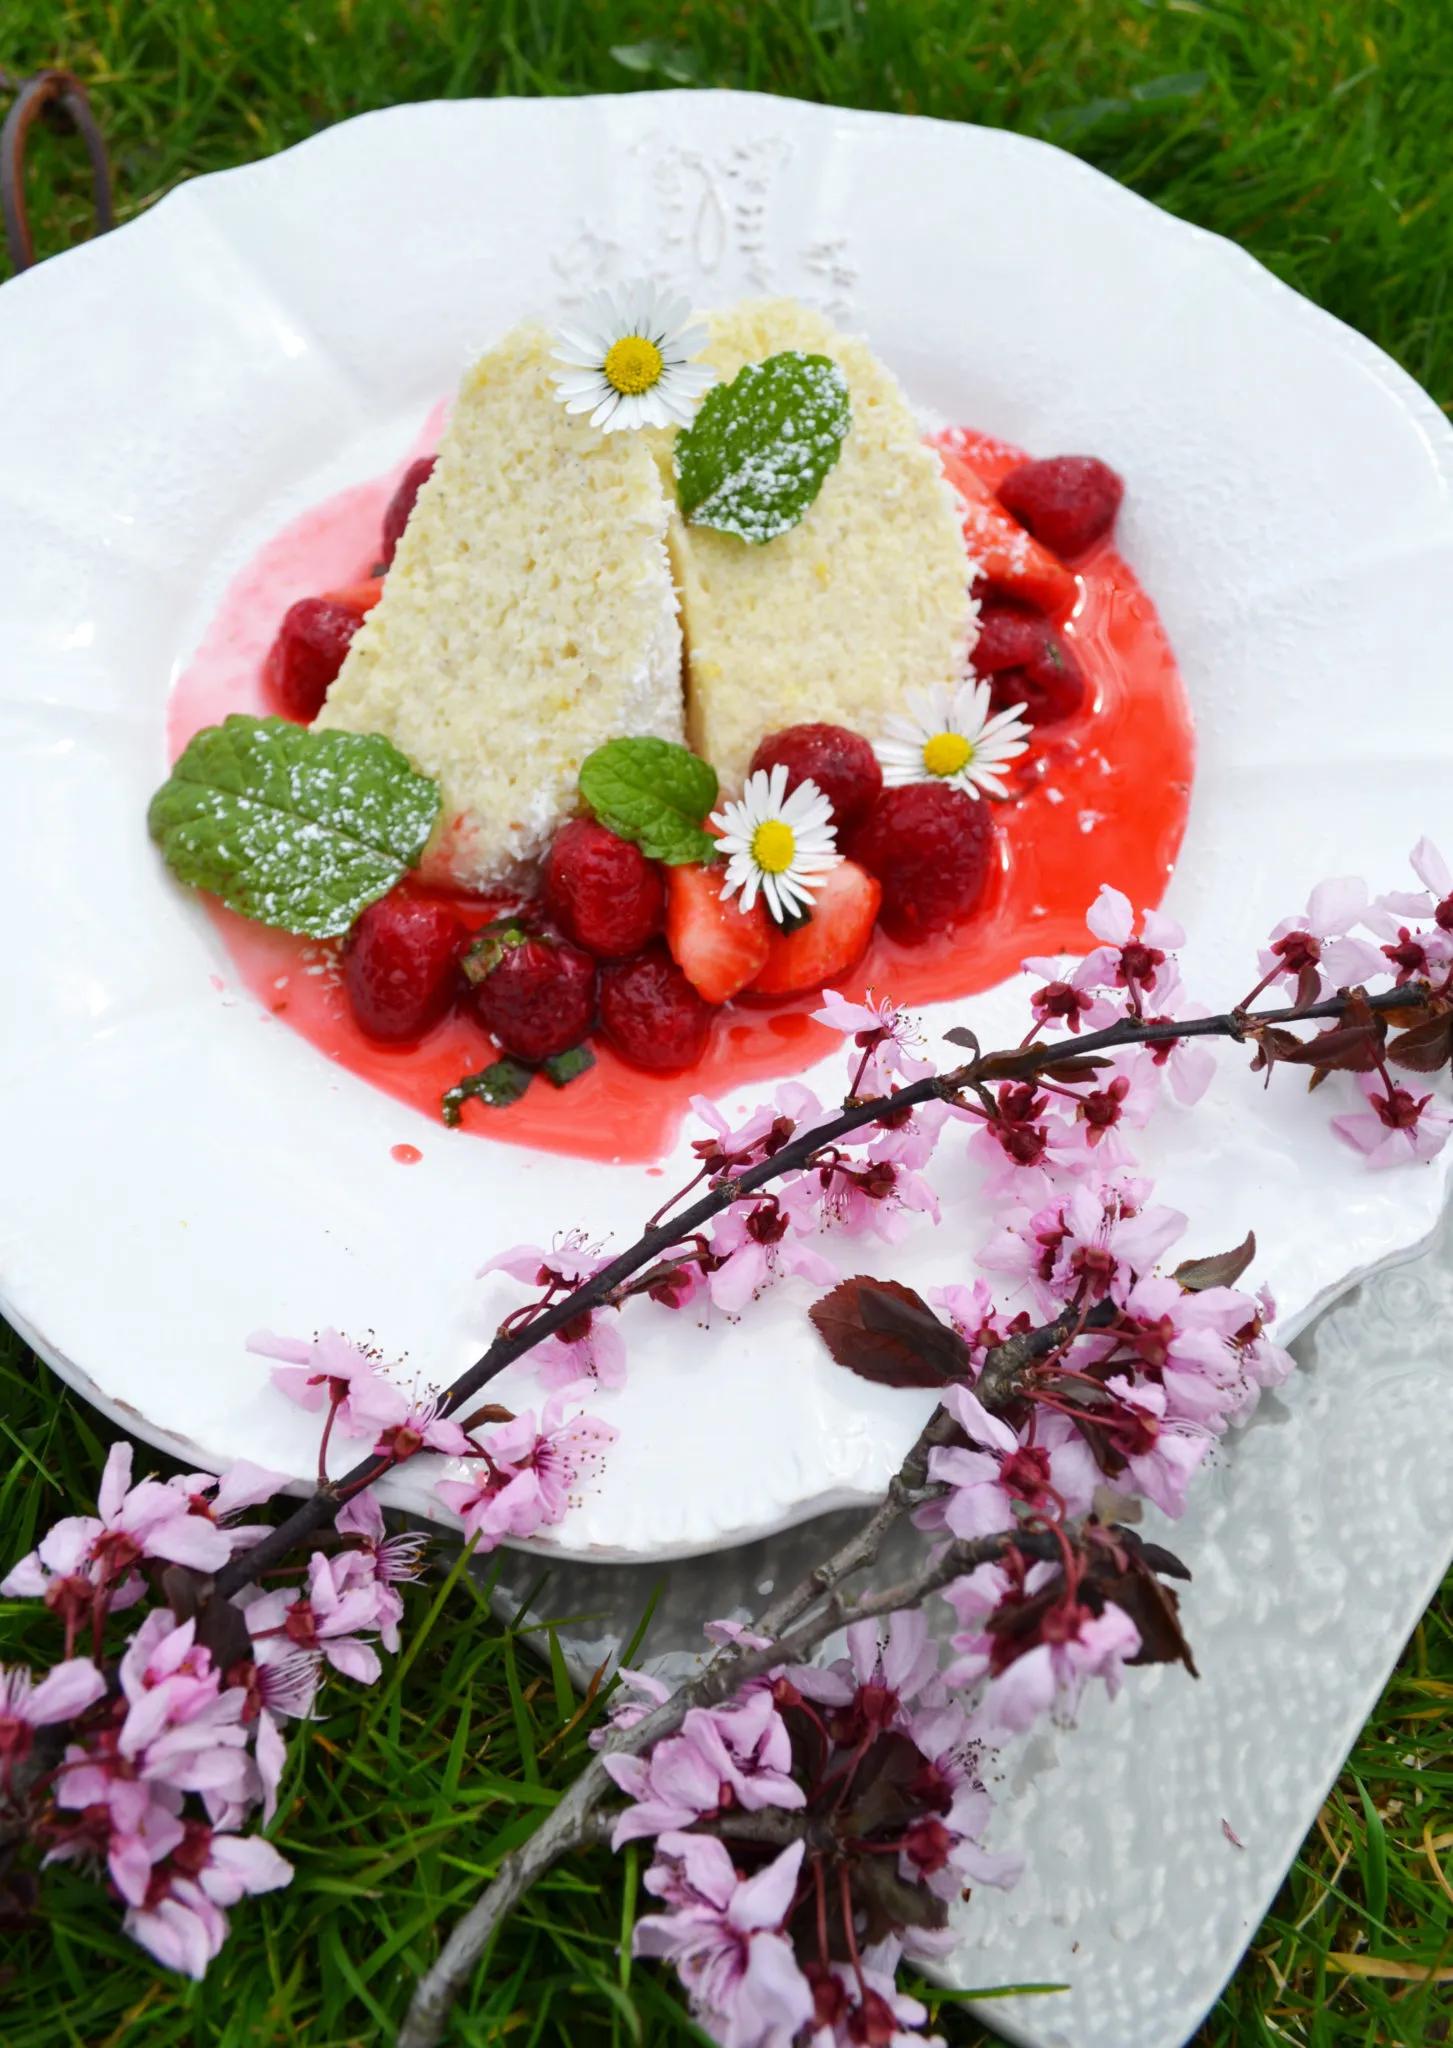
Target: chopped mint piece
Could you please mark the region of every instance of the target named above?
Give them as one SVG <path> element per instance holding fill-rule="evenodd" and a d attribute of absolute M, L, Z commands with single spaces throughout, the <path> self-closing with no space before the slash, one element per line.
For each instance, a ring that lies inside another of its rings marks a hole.
<path fill-rule="evenodd" d="M 482 927 L 461 957 L 461 966 L 466 977 L 472 985 L 482 982 L 498 963 L 506 950 L 526 943 L 529 935 L 515 917 L 509 916 L 496 919 Z"/>
<path fill-rule="evenodd" d="M 592 752 L 582 764 L 579 778 L 581 794 L 597 820 L 619 836 L 637 844 L 648 857 L 671 865 L 710 861 L 715 853 L 715 841 L 701 827 L 718 794 L 717 776 L 709 764 L 683 746 L 659 738 L 629 737 L 613 740 Z"/>
<path fill-rule="evenodd" d="M 558 1088 L 562 1088 L 595 1065 L 595 1056 L 588 1046 L 582 1044 L 556 1055 L 551 1056 L 542 1062 L 542 1070 L 550 1081 Z"/>
<path fill-rule="evenodd" d="M 147 824 L 167 863 L 182 882 L 215 893 L 228 907 L 264 924 L 322 939 L 345 933 L 366 906 L 384 895 L 418 862 L 439 812 L 440 790 L 382 736 L 305 729 L 282 719 L 232 715 L 195 735 L 150 803 Z"/>
<path fill-rule="evenodd" d="M 705 397 L 692 424 L 678 435 L 674 453 L 678 503 L 687 522 L 737 535 L 748 543 L 764 544 L 798 523 L 815 499 L 851 425 L 851 404 L 841 369 L 828 357 L 788 350 L 742 368 L 729 384 L 716 386 Z"/>
<path fill-rule="evenodd" d="M 452 1128 L 460 1123 L 463 1103 L 472 1098 L 481 1100 L 493 1107 L 505 1107 L 519 1099 L 524 1093 L 533 1077 L 533 1069 L 509 1057 L 503 1057 L 481 1071 L 465 1076 L 442 1094 L 441 1111 L 444 1123 Z"/>

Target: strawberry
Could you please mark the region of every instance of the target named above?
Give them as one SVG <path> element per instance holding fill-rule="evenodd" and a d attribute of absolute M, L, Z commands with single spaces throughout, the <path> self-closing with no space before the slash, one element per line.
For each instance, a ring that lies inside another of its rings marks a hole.
<path fill-rule="evenodd" d="M 1066 615 L 1073 607 L 1079 594 L 1075 576 L 1003 509 L 988 486 L 961 456 L 946 448 L 939 451 L 946 477 L 963 500 L 962 523 L 969 554 L 991 587 L 1054 618 Z"/>
<path fill-rule="evenodd" d="M 712 1013 L 659 943 L 631 960 L 608 963 L 600 971 L 599 1006 L 601 1031 L 621 1058 L 650 1072 L 680 1072 L 698 1064 L 706 1049 L 711 1031 Z"/>
<path fill-rule="evenodd" d="M 863 819 L 882 787 L 882 772 L 871 745 L 864 737 L 845 728 L 827 723 L 804 723 L 770 734 L 760 742 L 751 760 L 750 773 L 784 763 L 788 768 L 787 790 L 789 794 L 804 780 L 812 780 L 831 804 L 835 823 L 840 833 Z"/>
<path fill-rule="evenodd" d="M 885 789 L 852 841 L 852 852 L 878 880 L 882 898 L 881 925 L 889 937 L 904 944 L 918 943 L 961 922 L 979 905 L 993 865 L 995 829 L 989 803 L 943 783 L 920 782 Z"/>
<path fill-rule="evenodd" d="M 369 1036 L 386 1043 L 414 1042 L 445 1014 L 461 987 L 459 957 L 468 933 L 453 909 L 398 888 L 365 908 L 352 928 L 342 953 L 342 978 L 356 1021 Z"/>
<path fill-rule="evenodd" d="M 1001 480 L 997 494 L 1001 503 L 1038 541 L 1065 560 L 1079 555 L 1112 530 L 1124 492 L 1124 483 L 1118 474 L 1098 458 L 1086 456 L 1061 456 L 1021 463 Z"/>
<path fill-rule="evenodd" d="M 543 891 L 546 910 L 570 940 L 601 958 L 627 958 L 639 953 L 662 928 L 664 894 L 659 872 L 638 847 L 591 819 L 576 819 L 564 825 L 552 845 L 544 868 Z"/>
<path fill-rule="evenodd" d="M 672 956 L 698 994 L 711 1004 L 723 1004 L 753 981 L 767 963 L 773 931 L 763 901 L 759 898 L 750 912 L 743 912 L 735 899 L 724 899 L 720 893 L 725 870 L 722 866 L 682 865 L 666 869 L 666 938 Z"/>
<path fill-rule="evenodd" d="M 820 987 L 855 964 L 869 943 L 882 894 L 878 881 L 855 862 L 846 859 L 826 874 L 816 892 L 810 920 L 795 931 L 772 933 L 766 964 L 751 985 L 752 994 L 782 996 Z"/>
<path fill-rule="evenodd" d="M 297 722 L 308 723 L 317 716 L 342 666 L 361 619 L 355 608 L 330 599 L 312 597 L 298 600 L 286 612 L 266 662 L 265 678 L 278 711 Z"/>
<path fill-rule="evenodd" d="M 384 513 L 381 540 L 381 559 L 385 569 L 391 564 L 398 544 L 402 537 L 420 491 L 433 472 L 437 457 L 429 456 L 416 459 L 408 465 Z"/>
<path fill-rule="evenodd" d="M 363 580 L 327 591 L 323 595 L 324 601 L 339 605 L 356 613 L 360 618 L 365 615 L 377 604 L 383 593 L 383 582 L 381 577 L 370 577 Z"/>

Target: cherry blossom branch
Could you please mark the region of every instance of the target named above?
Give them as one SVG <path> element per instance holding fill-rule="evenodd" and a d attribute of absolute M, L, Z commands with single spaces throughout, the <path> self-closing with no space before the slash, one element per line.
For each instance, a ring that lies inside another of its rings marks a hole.
<path fill-rule="evenodd" d="M 523 1325 L 503 1328 L 482 1355 L 440 1396 L 439 1414 L 449 1416 L 510 1365 L 590 1309 L 616 1305 L 631 1279 L 746 1195 L 812 1163 L 815 1155 L 841 1137 L 926 1102 L 952 1100 L 988 1081 L 1025 1079 L 1067 1061 L 1134 1046 L 1198 1037 L 1224 1037 L 1240 1043 L 1273 1026 L 1341 1018 L 1348 998 L 1342 993 L 1316 1002 L 1252 1011 L 1237 1009 L 1202 1018 L 1153 1022 L 1130 1016 L 1098 1032 L 975 1055 L 958 1068 L 912 1082 L 890 1095 L 850 1100 L 839 1114 L 788 1141 L 760 1162 L 720 1181 L 673 1218 L 652 1224 L 633 1245 Z M 373 1455 L 319 1488 L 257 1544 L 235 1556 L 216 1576 L 215 1592 L 226 1598 L 257 1579 L 334 1518 L 342 1503 L 386 1475 L 397 1461 L 390 1455 Z M 1358 998 L 1372 1013 L 1427 1007 L 1433 992 L 1425 981 Z"/>
<path fill-rule="evenodd" d="M 1059 1561 L 1061 1540 L 1031 1530 L 1014 1529 L 970 1540 L 952 1542 L 907 1579 L 847 1601 L 839 1589 L 828 1594 L 818 1613 L 763 1648 L 745 1648 L 717 1656 L 704 1672 L 629 1729 L 614 1732 L 533 1835 L 503 1859 L 486 1890 L 453 1929 L 434 1964 L 419 1980 L 398 2038 L 398 2048 L 437 2048 L 451 2007 L 500 1926 L 532 1885 L 563 1856 L 597 1840 L 596 1809 L 615 1787 L 603 1763 L 605 1756 L 638 1755 L 680 1728 L 689 1710 L 720 1705 L 749 1681 L 781 1665 L 801 1662 L 840 1627 L 917 1607 L 935 1590 L 1016 1548 L 1026 1556 Z M 856 1536 L 822 1569 L 840 1580 L 848 1571 L 836 1571 L 838 1559 L 859 1546 Z M 927 1457 L 926 1428 L 908 1457 Z"/>

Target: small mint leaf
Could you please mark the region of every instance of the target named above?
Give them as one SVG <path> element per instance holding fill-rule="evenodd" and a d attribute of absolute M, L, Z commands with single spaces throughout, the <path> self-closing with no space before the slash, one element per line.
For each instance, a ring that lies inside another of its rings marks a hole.
<path fill-rule="evenodd" d="M 452 1128 L 460 1123 L 463 1104 L 467 1099 L 478 1099 L 493 1107 L 505 1107 L 519 1099 L 524 1093 L 533 1077 L 533 1069 L 509 1057 L 504 1057 L 482 1070 L 465 1076 L 442 1094 L 441 1111 L 444 1123 Z"/>
<path fill-rule="evenodd" d="M 675 450 L 677 497 L 683 516 L 693 524 L 731 533 L 754 545 L 769 541 L 801 521 L 838 456 L 851 422 L 851 400 L 840 368 L 828 357 L 787 351 L 743 367 L 729 384 L 715 386 L 704 399 L 692 424 L 678 435 Z"/>
<path fill-rule="evenodd" d="M 467 979 L 473 986 L 483 982 L 498 964 L 506 951 L 526 943 L 528 934 L 515 917 L 505 917 L 494 920 L 482 927 L 461 957 L 460 964 Z"/>
<path fill-rule="evenodd" d="M 588 1046 L 581 1044 L 562 1053 L 548 1057 L 542 1063 L 542 1070 L 548 1079 L 558 1088 L 563 1088 L 595 1065 L 595 1056 Z"/>
<path fill-rule="evenodd" d="M 331 731 L 314 732 L 282 719 L 235 715 L 194 735 L 149 806 L 148 826 L 168 865 L 183 883 L 210 891 L 230 908 L 261 923 L 321 939 L 344 934 L 366 906 L 387 893 L 419 860 L 441 806 L 438 785 L 415 771 L 402 753 L 380 736 Z"/>
<path fill-rule="evenodd" d="M 717 776 L 709 764 L 683 746 L 655 737 L 624 737 L 609 742 L 592 752 L 581 766 L 579 781 L 582 797 L 598 821 L 620 837 L 635 842 L 648 857 L 672 865 L 709 861 L 715 854 L 715 841 L 701 827 L 718 794 Z"/>

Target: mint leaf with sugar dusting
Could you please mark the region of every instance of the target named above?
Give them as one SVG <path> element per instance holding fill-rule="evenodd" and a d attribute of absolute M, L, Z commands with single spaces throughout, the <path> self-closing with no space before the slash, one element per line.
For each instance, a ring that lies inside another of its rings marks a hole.
<path fill-rule="evenodd" d="M 619 836 L 637 844 L 647 857 L 671 865 L 710 861 L 715 855 L 715 842 L 702 825 L 716 799 L 719 781 L 712 766 L 683 746 L 655 737 L 629 737 L 613 740 L 594 750 L 580 766 L 579 784 L 582 797 L 598 821 Z"/>
<path fill-rule="evenodd" d="M 840 368 L 828 357 L 788 350 L 744 367 L 729 384 L 716 386 L 703 401 L 692 424 L 678 436 L 674 452 L 678 503 L 686 521 L 736 535 L 749 543 L 764 544 L 800 522 L 838 456 L 852 419 L 848 389 Z"/>
<path fill-rule="evenodd" d="M 309 730 L 279 718 L 234 714 L 195 735 L 150 803 L 147 826 L 171 869 L 183 883 L 213 892 L 228 907 L 261 923 L 321 939 L 344 934 L 366 906 L 385 894 L 418 862 L 438 815 L 441 792 L 380 735 Z"/>

